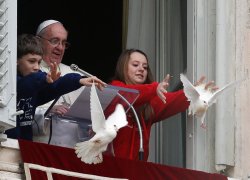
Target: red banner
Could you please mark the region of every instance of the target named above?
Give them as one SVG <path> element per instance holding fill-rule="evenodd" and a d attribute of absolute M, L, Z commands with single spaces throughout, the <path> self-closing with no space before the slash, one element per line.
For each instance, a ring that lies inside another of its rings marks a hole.
<path fill-rule="evenodd" d="M 80 173 L 92 174 L 92 175 L 108 177 L 117 178 L 125 178 L 131 180 L 192 180 L 196 179 L 209 180 L 227 180 L 227 177 L 219 174 L 215 174 L 198 171 L 175 167 L 140 161 L 133 161 L 126 159 L 121 159 L 105 155 L 102 163 L 95 165 L 89 165 L 82 162 L 76 155 L 73 149 L 39 143 L 21 140 L 19 140 L 19 144 L 23 162 L 35 164 L 43 166 L 56 168 L 62 170 L 70 171 Z M 47 176 L 45 172 L 38 170 L 30 169 L 32 180 L 38 180 L 47 179 Z M 71 177 L 54 173 L 52 175 L 53 179 L 60 180 L 83 179 L 81 178 Z"/>

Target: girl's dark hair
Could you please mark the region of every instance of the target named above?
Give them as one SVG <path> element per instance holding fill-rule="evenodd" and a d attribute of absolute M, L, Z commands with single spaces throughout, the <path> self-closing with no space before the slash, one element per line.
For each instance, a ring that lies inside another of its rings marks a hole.
<path fill-rule="evenodd" d="M 17 39 L 17 59 L 19 59 L 23 57 L 24 55 L 31 54 L 43 55 L 43 51 L 41 42 L 39 37 L 35 36 L 31 34 L 21 34 L 23 35 L 19 35 Z"/>
<path fill-rule="evenodd" d="M 127 69 L 128 71 L 128 64 L 130 57 L 130 56 L 132 53 L 137 52 L 145 56 L 148 62 L 148 58 L 146 54 L 142 51 L 138 49 L 127 49 L 123 51 L 119 57 L 117 62 L 114 77 L 113 76 L 112 80 L 118 80 L 123 82 L 127 84 L 129 83 L 128 80 Z M 148 71 L 146 79 L 144 83 L 152 83 L 154 80 L 150 67 L 148 66 L 147 72 Z"/>

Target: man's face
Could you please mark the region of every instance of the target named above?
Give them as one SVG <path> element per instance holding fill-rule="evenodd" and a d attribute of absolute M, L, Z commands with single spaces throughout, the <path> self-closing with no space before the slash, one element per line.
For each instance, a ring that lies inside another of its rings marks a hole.
<path fill-rule="evenodd" d="M 40 64 L 42 60 L 42 57 L 40 55 L 34 54 L 29 54 L 25 55 L 19 59 L 17 61 L 17 69 L 19 73 L 23 76 L 26 76 L 32 73 L 37 72 L 40 68 Z"/>
<path fill-rule="evenodd" d="M 67 44 L 67 38 L 68 34 L 64 27 L 59 23 L 56 23 L 49 26 L 48 26 L 45 32 L 41 37 L 44 51 L 43 60 L 48 64 L 52 62 L 57 62 L 55 63 L 60 64 L 62 60 Z"/>

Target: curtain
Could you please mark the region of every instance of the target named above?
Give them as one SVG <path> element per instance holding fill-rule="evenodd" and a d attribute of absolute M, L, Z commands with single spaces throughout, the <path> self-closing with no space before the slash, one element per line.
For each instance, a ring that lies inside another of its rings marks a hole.
<path fill-rule="evenodd" d="M 137 48 L 143 50 L 149 56 L 149 64 L 157 81 L 161 81 L 168 73 L 174 76 L 171 80 L 171 85 L 170 89 L 175 89 L 178 85 L 180 72 L 183 72 L 186 67 L 186 31 L 185 27 L 186 17 L 185 13 L 186 7 L 184 0 L 154 0 L 156 1 L 148 0 L 129 0 L 127 15 L 127 33 L 126 48 Z M 183 119 L 181 114 L 180 114 L 170 119 L 156 124 L 152 129 L 150 144 L 150 153 L 149 160 L 154 162 L 179 166 L 184 166 L 185 160 L 185 118 Z"/>
<path fill-rule="evenodd" d="M 151 69 L 154 71 L 155 67 L 154 63 L 155 59 L 155 7 L 156 1 L 148 0 L 129 0 L 128 20 L 127 37 L 127 41 L 126 48 L 137 48 L 143 50 L 148 55 Z"/>

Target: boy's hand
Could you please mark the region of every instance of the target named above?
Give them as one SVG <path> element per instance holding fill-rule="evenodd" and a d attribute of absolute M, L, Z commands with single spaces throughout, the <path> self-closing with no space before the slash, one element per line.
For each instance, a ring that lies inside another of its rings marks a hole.
<path fill-rule="evenodd" d="M 99 79 L 95 76 L 93 76 L 89 77 L 80 79 L 80 84 L 82 84 L 82 85 L 90 87 L 92 85 L 93 81 L 99 90 L 103 90 L 103 88 L 107 86 L 107 84 L 101 80 Z"/>
<path fill-rule="evenodd" d="M 58 70 L 57 63 L 55 62 L 53 63 L 51 63 L 50 66 L 50 72 L 47 73 L 47 77 L 46 79 L 48 83 L 52 83 L 57 80 L 60 76 L 61 74 Z"/>

